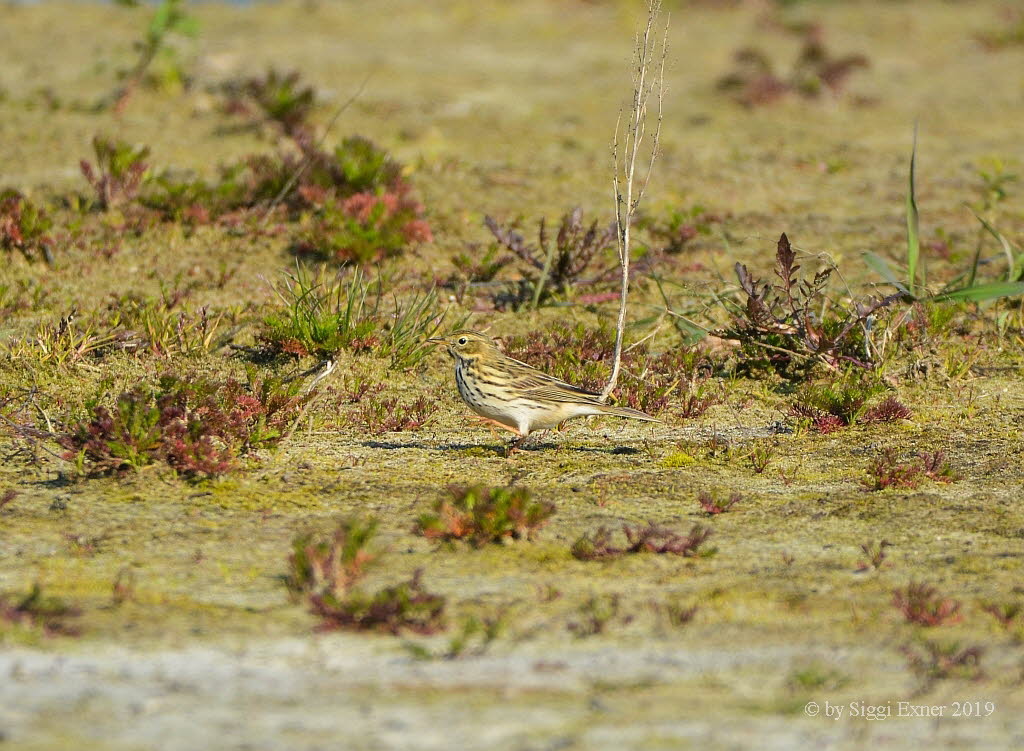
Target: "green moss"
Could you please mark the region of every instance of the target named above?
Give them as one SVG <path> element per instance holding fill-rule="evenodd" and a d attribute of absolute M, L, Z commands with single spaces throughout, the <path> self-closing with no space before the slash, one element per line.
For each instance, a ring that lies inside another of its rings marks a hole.
<path fill-rule="evenodd" d="M 677 468 L 691 465 L 698 462 L 695 458 L 684 452 L 676 452 L 667 456 L 661 460 L 661 465 L 666 468 Z"/>

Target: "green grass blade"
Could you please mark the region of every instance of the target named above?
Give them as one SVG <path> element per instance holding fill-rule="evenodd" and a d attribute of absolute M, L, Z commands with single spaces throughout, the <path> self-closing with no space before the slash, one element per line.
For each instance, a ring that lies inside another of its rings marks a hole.
<path fill-rule="evenodd" d="M 542 293 L 547 281 L 553 261 L 555 250 L 555 244 L 551 244 L 547 250 L 544 264 L 539 278 L 534 289 L 532 304 L 532 310 L 538 310 Z"/>
<path fill-rule="evenodd" d="M 672 316 L 674 324 L 683 338 L 683 346 L 692 346 L 696 344 L 709 334 L 709 330 L 688 319 L 680 312 L 673 310 L 663 286 L 661 277 L 656 274 L 652 276 L 662 297 L 665 312 Z M 659 317 L 657 315 L 651 322 Z"/>
<path fill-rule="evenodd" d="M 888 261 L 873 252 L 866 252 L 863 256 L 865 263 L 879 274 L 890 284 L 905 295 L 912 296 L 910 292 L 904 284 L 897 279 L 896 275 Z"/>
<path fill-rule="evenodd" d="M 936 295 L 928 300 L 932 302 L 963 301 L 979 302 L 1006 297 L 1011 297 L 1024 295 L 1024 282 L 1010 282 L 1002 281 L 982 284 Z"/>
<path fill-rule="evenodd" d="M 1016 278 L 1015 274 L 1017 263 L 1012 247 L 1006 237 L 981 216 L 972 210 L 972 212 L 987 232 L 995 238 L 1002 248 L 1008 263 L 1006 281 L 1014 281 Z M 974 262 L 976 267 L 980 254 L 980 247 Z M 974 276 L 972 272 L 971 281 L 973 282 Z"/>
<path fill-rule="evenodd" d="M 685 317 L 679 313 L 673 313 L 673 321 L 678 331 L 683 339 L 683 346 L 694 346 L 709 334 L 708 330 Z"/>
<path fill-rule="evenodd" d="M 910 165 L 906 208 L 907 234 L 907 288 L 911 296 L 915 296 L 915 289 L 917 281 L 917 272 L 920 255 L 919 232 L 919 216 L 916 203 L 915 188 L 915 177 L 917 130 L 915 125 L 914 135 Z M 922 286 L 924 281 L 924 275 L 922 269 Z"/>
<path fill-rule="evenodd" d="M 973 287 L 975 283 L 982 250 L 982 244 L 979 238 L 976 250 L 974 254 L 970 268 L 966 274 L 961 274 L 957 279 L 953 280 L 954 284 L 966 276 L 967 280 L 966 287 Z"/>

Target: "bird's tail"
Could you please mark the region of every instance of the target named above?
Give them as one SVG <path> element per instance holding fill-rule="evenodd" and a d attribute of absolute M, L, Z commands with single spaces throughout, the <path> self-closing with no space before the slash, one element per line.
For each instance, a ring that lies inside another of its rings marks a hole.
<path fill-rule="evenodd" d="M 661 421 L 638 410 L 626 407 L 604 405 L 600 405 L 602 414 L 634 419 L 651 422 L 661 422 Z"/>

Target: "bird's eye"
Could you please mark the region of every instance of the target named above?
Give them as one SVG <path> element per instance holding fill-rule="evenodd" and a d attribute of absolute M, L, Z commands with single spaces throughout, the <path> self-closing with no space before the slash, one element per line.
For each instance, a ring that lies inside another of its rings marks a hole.
<path fill-rule="evenodd" d="M 460 345 L 464 345 L 468 342 L 466 337 L 460 337 L 458 340 L 458 344 Z"/>

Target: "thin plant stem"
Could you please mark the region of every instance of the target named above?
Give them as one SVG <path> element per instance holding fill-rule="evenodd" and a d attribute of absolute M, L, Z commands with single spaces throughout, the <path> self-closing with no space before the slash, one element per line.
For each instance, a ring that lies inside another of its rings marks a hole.
<path fill-rule="evenodd" d="M 658 47 L 654 26 L 661 9 L 661 0 L 649 0 L 647 21 L 643 33 L 638 35 L 635 52 L 634 88 L 631 109 L 624 133 L 620 133 L 622 112 L 617 119 L 612 145 L 613 173 L 613 197 L 615 202 L 617 247 L 620 270 L 620 296 L 612 370 L 608 382 L 601 393 L 601 400 L 606 401 L 615 387 L 620 373 L 626 319 L 630 273 L 630 232 L 632 220 L 647 186 L 658 154 L 663 113 L 665 60 L 667 56 L 667 22 L 661 40 L 660 63 L 655 74 L 651 72 L 652 58 Z M 641 154 L 640 149 L 647 132 L 648 99 L 657 90 L 658 114 L 649 161 L 642 182 L 636 184 L 636 166 Z M 622 140 L 622 160 L 620 163 L 620 134 Z"/>
<path fill-rule="evenodd" d="M 547 281 L 549 275 L 555 252 L 555 245 L 552 244 L 548 246 L 543 267 L 541 271 L 540 277 L 535 287 L 532 303 L 532 307 L 535 311 L 538 309 L 543 289 Z"/>

